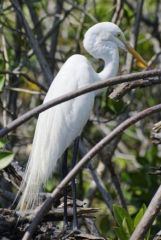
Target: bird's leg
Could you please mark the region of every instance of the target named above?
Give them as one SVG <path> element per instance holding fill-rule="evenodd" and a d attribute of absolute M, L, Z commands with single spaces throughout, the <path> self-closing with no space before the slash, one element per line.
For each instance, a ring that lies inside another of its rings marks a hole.
<path fill-rule="evenodd" d="M 68 221 L 67 206 L 67 186 L 64 190 L 64 228 L 67 228 L 68 226 Z M 62 177 L 64 180 L 64 178 L 67 174 L 68 173 L 67 162 L 68 149 L 67 149 L 64 154 L 63 157 L 62 172 Z"/>
<path fill-rule="evenodd" d="M 73 178 L 72 181 L 72 190 L 73 206 L 73 230 L 77 230 L 78 228 L 77 212 L 76 194 L 76 185 L 75 178 Z M 79 144 L 79 137 L 77 137 L 74 142 L 73 158 L 72 159 L 72 168 L 76 165 L 77 161 L 78 152 Z"/>

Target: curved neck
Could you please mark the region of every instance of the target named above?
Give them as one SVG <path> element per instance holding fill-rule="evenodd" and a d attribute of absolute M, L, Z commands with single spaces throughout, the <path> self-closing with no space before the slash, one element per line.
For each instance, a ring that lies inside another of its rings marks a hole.
<path fill-rule="evenodd" d="M 109 49 L 108 54 L 103 56 L 102 58 L 105 64 L 104 69 L 99 73 L 98 74 L 100 78 L 100 80 L 105 80 L 116 75 L 117 75 L 117 74 L 119 67 L 119 52 L 117 48 L 112 48 L 114 49 Z"/>

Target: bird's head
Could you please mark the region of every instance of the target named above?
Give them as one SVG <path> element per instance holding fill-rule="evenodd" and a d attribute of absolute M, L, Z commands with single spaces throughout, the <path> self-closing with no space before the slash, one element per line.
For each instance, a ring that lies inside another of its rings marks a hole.
<path fill-rule="evenodd" d="M 88 30 L 85 34 L 84 40 L 83 43 L 85 49 L 95 58 L 100 58 L 104 57 L 115 48 L 119 48 L 129 52 L 134 56 L 141 67 L 146 67 L 147 65 L 144 60 L 140 55 L 140 54 L 135 51 L 126 40 L 124 34 L 121 30 L 116 24 L 109 22 L 104 22 L 96 24 L 95 25 L 88 29 Z"/>

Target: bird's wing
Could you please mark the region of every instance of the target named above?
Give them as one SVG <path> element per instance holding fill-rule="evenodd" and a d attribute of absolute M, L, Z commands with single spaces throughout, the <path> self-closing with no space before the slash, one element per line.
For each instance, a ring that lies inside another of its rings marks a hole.
<path fill-rule="evenodd" d="M 57 164 L 57 161 L 61 156 L 65 150 L 81 132 L 89 117 L 90 112 L 92 108 L 94 99 L 94 93 L 92 92 L 73 99 L 49 109 L 40 114 L 37 123 L 30 157 L 25 176 L 26 186 L 22 197 L 19 206 L 23 206 L 26 201 L 26 206 L 32 206 L 37 196 L 41 186 L 49 177 L 55 169 Z M 68 59 L 63 66 L 52 83 L 44 100 L 45 103 L 66 93 L 76 90 L 97 80 L 97 75 L 86 58 L 80 55 L 74 55 Z"/>

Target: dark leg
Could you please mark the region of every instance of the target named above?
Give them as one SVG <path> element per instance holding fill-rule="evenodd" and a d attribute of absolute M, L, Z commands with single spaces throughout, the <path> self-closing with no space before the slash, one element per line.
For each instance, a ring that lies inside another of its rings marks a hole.
<path fill-rule="evenodd" d="M 76 185 L 75 178 L 73 178 L 72 181 L 72 190 L 73 206 L 73 230 L 77 230 L 78 228 L 77 212 L 76 196 Z M 73 158 L 72 161 L 72 168 L 76 165 L 77 161 L 78 152 L 79 144 L 79 137 L 77 137 L 74 142 Z"/>
<path fill-rule="evenodd" d="M 68 223 L 67 208 L 67 188 L 65 188 L 64 191 L 64 228 L 67 228 L 68 227 Z M 62 178 L 63 178 L 67 175 L 68 171 L 67 164 L 67 160 L 68 150 L 66 150 L 63 157 L 62 172 Z"/>

